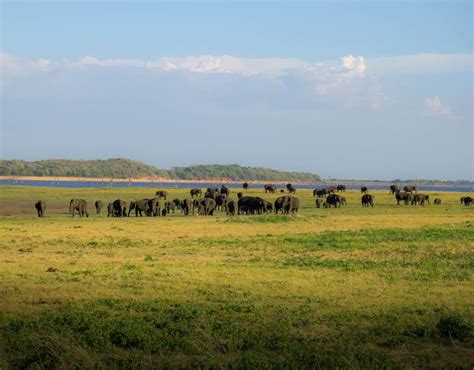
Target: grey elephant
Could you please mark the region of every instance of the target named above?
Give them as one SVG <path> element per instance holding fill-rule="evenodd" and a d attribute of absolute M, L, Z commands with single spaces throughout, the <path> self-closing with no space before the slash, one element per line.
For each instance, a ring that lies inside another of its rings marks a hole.
<path fill-rule="evenodd" d="M 220 190 L 220 194 L 222 195 L 229 196 L 230 194 L 230 189 L 224 185 L 222 185 Z"/>
<path fill-rule="evenodd" d="M 115 217 L 113 204 L 111 203 L 109 203 L 107 207 L 107 212 L 108 210 L 107 217 Z"/>
<path fill-rule="evenodd" d="M 398 185 L 390 185 L 389 195 L 390 194 L 395 194 L 400 191 L 400 189 Z"/>
<path fill-rule="evenodd" d="M 226 201 L 226 211 L 227 215 L 235 215 L 235 211 L 236 205 L 234 200 L 228 199 Z"/>
<path fill-rule="evenodd" d="M 87 201 L 83 199 L 71 199 L 70 202 L 69 208 L 69 212 L 72 213 L 72 217 L 74 217 L 75 211 L 77 211 L 79 215 L 79 217 L 84 217 L 84 215 L 89 218 L 89 215 L 87 211 Z"/>
<path fill-rule="evenodd" d="M 166 200 L 168 193 L 167 191 L 156 191 L 156 196 L 159 200 L 160 199 L 162 198 Z"/>
<path fill-rule="evenodd" d="M 406 185 L 408 186 L 404 186 L 403 190 L 408 193 L 417 192 L 417 188 L 416 186 L 412 186 Z"/>
<path fill-rule="evenodd" d="M 192 205 L 192 203 L 189 199 L 185 199 L 181 201 L 181 208 L 182 210 L 184 215 L 187 216 L 189 215 Z"/>
<path fill-rule="evenodd" d="M 190 190 L 190 192 L 191 198 L 198 197 L 200 197 L 202 194 L 202 190 L 197 188 L 194 188 Z"/>
<path fill-rule="evenodd" d="M 287 190 L 290 194 L 295 194 L 296 192 L 296 188 L 290 183 L 289 182 L 286 186 Z"/>
<path fill-rule="evenodd" d="M 362 194 L 366 193 L 364 194 L 368 193 L 368 189 L 367 186 L 362 186 L 361 189 L 360 188 Z"/>
<path fill-rule="evenodd" d="M 132 210 L 135 210 L 135 214 L 137 218 L 139 216 L 141 217 L 143 213 L 147 214 L 150 199 L 143 199 L 139 200 L 131 201 L 129 207 L 128 215 L 129 217 Z"/>
<path fill-rule="evenodd" d="M 112 203 L 114 211 L 116 217 L 126 217 L 127 215 L 126 209 L 127 209 L 127 202 L 122 200 L 118 199 Z"/>
<path fill-rule="evenodd" d="M 368 194 L 364 194 L 361 198 L 362 207 L 370 207 L 368 206 L 374 207 L 374 199 L 373 195 Z"/>
<path fill-rule="evenodd" d="M 300 199 L 294 196 L 290 196 L 285 199 L 284 205 L 283 203 L 284 213 L 289 214 L 293 214 L 293 215 L 297 214 L 298 211 L 300 206 Z"/>
<path fill-rule="evenodd" d="M 101 200 L 97 200 L 94 204 L 95 205 L 96 213 L 96 214 L 100 214 L 104 204 L 103 203 Z"/>
<path fill-rule="evenodd" d="M 265 193 L 269 193 L 268 192 L 272 193 L 276 193 L 277 189 L 275 185 L 269 184 L 268 184 L 264 186 Z"/>
<path fill-rule="evenodd" d="M 342 201 L 342 197 L 336 194 L 332 193 L 331 193 L 327 196 L 326 201 L 329 206 L 329 207 L 333 206 L 336 208 L 341 207 Z"/>
<path fill-rule="evenodd" d="M 437 205 L 441 205 L 442 201 L 441 198 L 435 198 L 434 200 L 434 204 Z"/>
<path fill-rule="evenodd" d="M 200 200 L 199 205 L 199 209 L 198 213 L 202 215 L 210 215 L 212 216 L 214 211 L 216 207 L 216 203 L 214 199 L 210 198 L 204 198 Z"/>
<path fill-rule="evenodd" d="M 36 207 L 38 217 L 43 218 L 44 216 L 44 212 L 46 208 L 46 205 L 44 201 L 40 200 L 35 203 L 35 209 Z"/>
<path fill-rule="evenodd" d="M 165 209 L 167 214 L 170 214 L 171 210 L 174 214 L 176 209 L 177 208 L 175 202 L 171 201 L 166 201 L 164 204 L 164 209 Z"/>

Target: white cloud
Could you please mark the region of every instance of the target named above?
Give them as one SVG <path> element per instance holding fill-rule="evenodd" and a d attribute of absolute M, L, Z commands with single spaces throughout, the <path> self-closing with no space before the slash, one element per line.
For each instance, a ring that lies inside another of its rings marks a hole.
<path fill-rule="evenodd" d="M 425 98 L 424 103 L 425 106 L 428 110 L 431 115 L 438 117 L 454 117 L 450 107 L 441 103 L 439 96 L 435 96 L 433 97 L 429 97 Z"/>

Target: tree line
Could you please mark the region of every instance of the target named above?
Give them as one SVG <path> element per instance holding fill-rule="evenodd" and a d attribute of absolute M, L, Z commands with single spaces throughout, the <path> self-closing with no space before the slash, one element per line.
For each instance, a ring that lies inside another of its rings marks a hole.
<path fill-rule="evenodd" d="M 215 164 L 207 165 L 196 165 L 184 167 L 174 167 L 168 170 L 162 169 L 137 161 L 121 158 L 103 160 L 44 160 L 31 162 L 19 160 L 0 160 L 0 176 L 31 176 L 74 177 L 115 178 L 119 179 L 136 178 L 163 178 L 181 180 L 198 180 L 215 179 L 241 181 L 282 181 L 305 182 L 314 182 L 322 180 L 319 175 L 305 172 L 290 172 L 258 167 L 244 167 L 236 164 L 224 165 Z"/>

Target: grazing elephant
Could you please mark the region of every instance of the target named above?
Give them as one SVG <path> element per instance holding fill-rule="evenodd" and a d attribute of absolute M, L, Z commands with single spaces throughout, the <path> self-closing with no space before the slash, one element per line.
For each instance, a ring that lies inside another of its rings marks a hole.
<path fill-rule="evenodd" d="M 236 208 L 235 202 L 234 200 L 228 199 L 226 202 L 226 211 L 227 215 L 235 215 L 235 206 Z"/>
<path fill-rule="evenodd" d="M 337 190 L 338 189 L 334 186 L 330 186 L 325 188 L 326 192 L 326 194 L 328 194 L 335 193 Z"/>
<path fill-rule="evenodd" d="M 390 185 L 390 189 L 389 194 L 395 194 L 401 191 L 400 190 L 400 189 L 398 185 Z"/>
<path fill-rule="evenodd" d="M 277 191 L 277 190 L 276 186 L 271 184 L 268 184 L 264 186 L 265 193 L 276 193 Z"/>
<path fill-rule="evenodd" d="M 278 198 L 277 198 L 274 203 L 274 209 L 277 215 L 280 210 L 283 214 L 284 212 L 284 205 L 287 200 L 288 197 L 289 199 L 289 196 L 282 196 Z"/>
<path fill-rule="evenodd" d="M 221 195 L 217 195 L 214 200 L 215 200 L 216 204 L 217 210 L 221 210 L 224 211 L 225 201 L 227 198 L 227 196 L 223 194 L 219 194 Z"/>
<path fill-rule="evenodd" d="M 326 201 L 329 206 L 329 209 L 332 205 L 333 206 L 336 208 L 340 207 L 342 202 L 340 196 L 336 194 L 332 193 L 331 193 L 327 196 Z"/>
<path fill-rule="evenodd" d="M 129 207 L 128 216 L 130 216 L 131 211 L 135 209 L 135 212 L 137 218 L 139 216 L 142 217 L 142 213 L 146 213 L 144 214 L 147 215 L 149 208 L 149 203 L 150 199 L 143 199 L 139 200 L 131 201 Z"/>
<path fill-rule="evenodd" d="M 85 214 L 87 218 L 89 215 L 87 211 L 87 201 L 83 199 L 71 199 L 70 202 L 69 208 L 69 212 L 72 213 L 72 217 L 74 217 L 74 212 L 77 211 L 79 215 L 79 217 L 84 217 Z"/>
<path fill-rule="evenodd" d="M 463 197 L 463 202 L 465 206 L 469 206 L 472 205 L 473 201 L 473 198 L 469 196 L 465 196 L 467 197 Z"/>
<path fill-rule="evenodd" d="M 246 182 L 244 182 L 243 185 L 243 189 L 246 190 L 249 188 L 249 184 Z"/>
<path fill-rule="evenodd" d="M 322 198 L 326 197 L 327 193 L 327 191 L 324 187 L 323 189 L 314 189 L 313 192 L 313 196 L 317 196 L 318 198 Z"/>
<path fill-rule="evenodd" d="M 112 203 L 114 211 L 116 217 L 126 217 L 127 215 L 127 211 L 126 213 L 127 208 L 127 204 L 125 201 L 118 199 Z"/>
<path fill-rule="evenodd" d="M 285 201 L 283 205 L 284 213 L 287 214 L 291 214 L 295 215 L 298 211 L 300 206 L 300 202 L 299 198 L 292 196 L 290 196 L 285 199 Z"/>
<path fill-rule="evenodd" d="M 246 196 L 242 196 L 244 197 L 239 198 L 237 204 L 238 208 L 237 209 L 238 214 L 240 215 L 241 213 L 248 214 L 259 214 L 263 212 L 264 205 L 263 204 L 263 199 L 259 197 Z"/>
<path fill-rule="evenodd" d="M 295 194 L 296 192 L 296 190 L 291 183 L 288 183 L 286 186 L 287 189 L 290 194 Z"/>
<path fill-rule="evenodd" d="M 416 205 L 417 203 L 422 206 L 424 206 L 425 202 L 430 203 L 429 199 L 429 195 L 421 194 L 415 194 L 413 197 L 411 205 Z"/>
<path fill-rule="evenodd" d="M 188 216 L 192 206 L 192 202 L 188 199 L 185 199 L 181 201 L 181 208 L 183 212 L 184 216 Z"/>
<path fill-rule="evenodd" d="M 400 205 L 400 201 L 404 201 L 404 204 L 407 205 L 413 200 L 413 196 L 409 193 L 405 192 L 400 192 L 400 191 L 395 194 L 395 197 L 397 201 L 397 205 Z"/>
<path fill-rule="evenodd" d="M 182 201 L 178 199 L 174 199 L 173 202 L 174 204 L 175 202 L 176 208 L 177 209 L 181 209 L 182 205 Z"/>
<path fill-rule="evenodd" d="M 167 191 L 156 191 L 156 196 L 159 200 L 160 199 L 162 198 L 166 200 L 168 193 Z"/>
<path fill-rule="evenodd" d="M 224 185 L 222 185 L 220 190 L 220 194 L 222 195 L 229 196 L 230 194 L 230 189 L 228 188 Z"/>
<path fill-rule="evenodd" d="M 216 203 L 214 199 L 210 198 L 204 198 L 199 201 L 199 207 L 198 214 L 205 215 L 210 215 L 212 216 L 214 211 L 216 207 Z"/>
<path fill-rule="evenodd" d="M 166 201 L 164 204 L 164 209 L 165 209 L 167 214 L 170 214 L 171 210 L 174 214 L 176 209 L 177 208 L 175 203 L 171 201 Z"/>
<path fill-rule="evenodd" d="M 344 185 L 337 185 L 336 190 L 338 192 L 345 192 L 346 190 L 346 186 Z"/>
<path fill-rule="evenodd" d="M 114 217 L 115 215 L 114 216 L 114 211 L 113 204 L 111 203 L 109 203 L 107 207 L 107 211 L 108 211 L 107 217 Z"/>
<path fill-rule="evenodd" d="M 103 209 L 103 202 L 101 200 L 97 200 L 94 205 L 95 205 L 96 213 L 96 214 L 100 214 L 101 212 L 102 207 Z"/>
<path fill-rule="evenodd" d="M 403 190 L 408 193 L 417 192 L 417 190 L 416 186 L 404 186 Z"/>
<path fill-rule="evenodd" d="M 202 190 L 197 188 L 194 188 L 190 190 L 190 192 L 191 198 L 198 197 L 202 196 Z"/>
<path fill-rule="evenodd" d="M 318 197 L 315 201 L 315 204 L 316 208 L 321 208 L 322 202 Z"/>
<path fill-rule="evenodd" d="M 273 204 L 270 202 L 265 200 L 261 200 L 263 201 L 263 212 L 269 214 L 271 214 L 273 211 Z"/>
<path fill-rule="evenodd" d="M 44 201 L 40 200 L 35 203 L 35 209 L 36 207 L 38 217 L 43 218 L 44 216 L 44 212 L 46 208 L 46 205 Z"/>
<path fill-rule="evenodd" d="M 440 198 L 435 198 L 434 200 L 434 204 L 437 205 L 441 205 L 442 201 Z"/>
<path fill-rule="evenodd" d="M 370 207 L 368 206 L 374 207 L 374 198 L 372 195 L 368 194 L 364 194 L 361 198 L 362 207 Z"/>
<path fill-rule="evenodd" d="M 368 188 L 366 186 L 362 186 L 361 189 L 360 188 L 362 194 L 366 193 L 364 194 L 368 193 Z"/>

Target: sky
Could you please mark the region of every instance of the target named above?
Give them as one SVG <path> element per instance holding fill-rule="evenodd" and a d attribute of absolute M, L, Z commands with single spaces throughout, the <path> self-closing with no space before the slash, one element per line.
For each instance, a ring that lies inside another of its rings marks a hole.
<path fill-rule="evenodd" d="M 161 168 L 208 163 L 228 163 L 316 173 L 326 178 L 355 179 L 473 179 L 473 69 L 473 6 L 471 1 L 428 1 L 236 2 L 119 2 L 1 1 L 0 155 L 2 159 L 90 159 L 123 157 L 142 161 Z"/>

